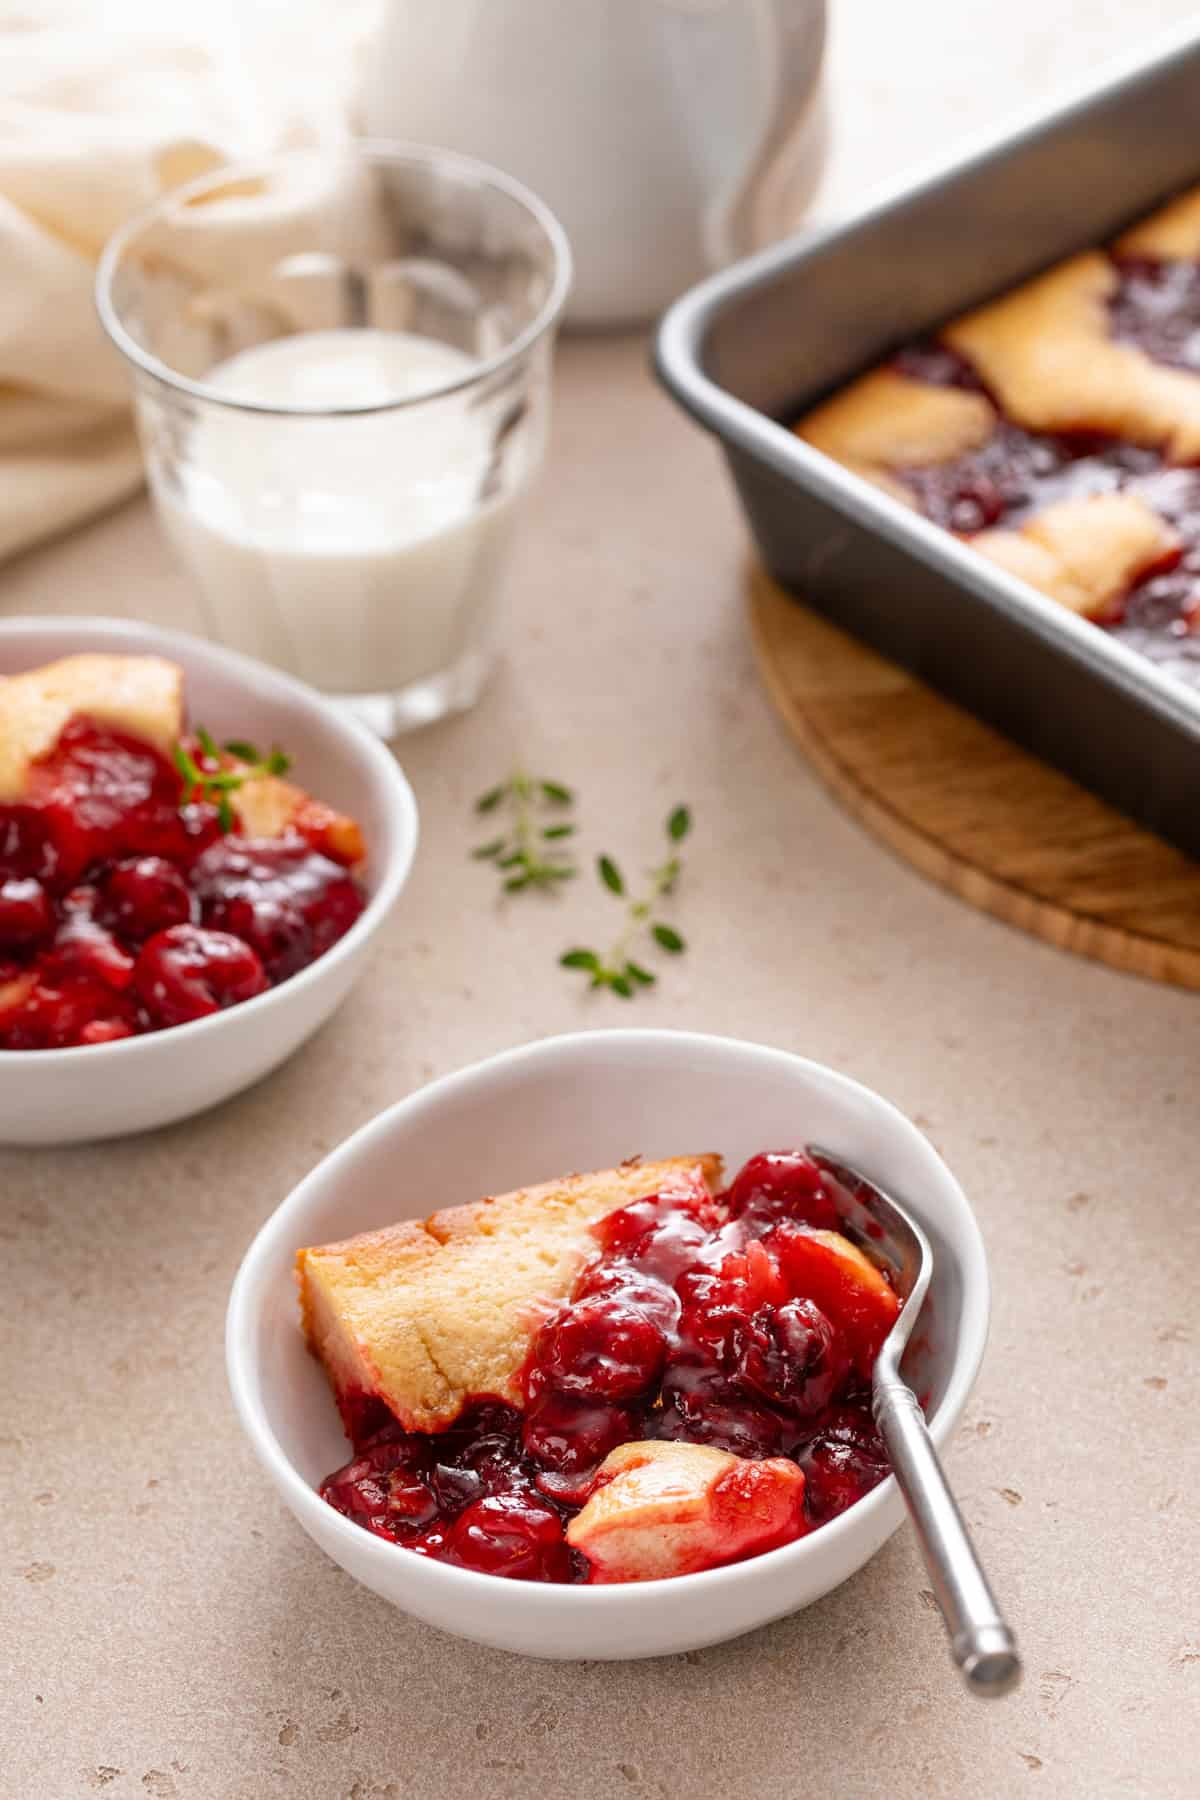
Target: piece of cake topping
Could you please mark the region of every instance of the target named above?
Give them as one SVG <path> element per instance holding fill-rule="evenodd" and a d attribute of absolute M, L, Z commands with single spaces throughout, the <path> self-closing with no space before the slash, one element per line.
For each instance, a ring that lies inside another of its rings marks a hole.
<path fill-rule="evenodd" d="M 1098 251 L 1079 255 L 946 327 L 942 335 L 952 348 L 968 358 L 1009 418 L 1032 431 L 1052 433 L 1092 433 L 1162 450 L 1172 461 L 1187 462 L 1200 457 L 1200 376 L 1158 364 L 1142 350 L 1114 338 L 1109 328 L 1108 303 L 1118 286 L 1118 272 L 1111 259 Z"/>
<path fill-rule="evenodd" d="M 996 426 L 995 411 L 983 394 L 919 382 L 888 368 L 874 370 L 809 413 L 795 429 L 806 442 L 883 488 L 896 498 L 912 503 L 899 471 L 947 461 L 984 444 Z"/>
<path fill-rule="evenodd" d="M 31 765 L 50 752 L 71 720 L 82 716 L 147 743 L 166 755 L 183 732 L 183 673 L 177 665 L 159 657 L 86 653 L 70 657 L 0 680 L 0 802 L 18 798 L 26 791 Z"/>
<path fill-rule="evenodd" d="M 629 1442 L 612 1451 L 601 1466 L 590 1498 L 566 1529 L 566 1541 L 589 1559 L 592 1581 L 598 1584 L 659 1579 L 711 1568 L 774 1548 L 805 1533 L 803 1504 L 805 1477 L 795 1462 L 783 1456 L 751 1461 L 704 1445 L 680 1442 Z"/>
<path fill-rule="evenodd" d="M 1176 554 L 1179 540 L 1161 518 L 1137 494 L 1113 493 L 1064 500 L 1033 515 L 1017 531 L 1003 528 L 979 534 L 970 540 L 974 549 L 1071 609 L 1092 618 L 1101 616 L 1147 571 Z"/>
<path fill-rule="evenodd" d="M 296 1264 L 308 1344 L 324 1364 L 348 1426 L 373 1402 L 379 1402 L 408 1429 L 444 1430 L 473 1396 L 493 1396 L 519 1406 L 523 1401 L 519 1375 L 544 1315 L 566 1299 L 581 1268 L 597 1246 L 589 1228 L 606 1215 L 652 1194 L 708 1193 L 720 1180 L 719 1158 L 698 1156 L 643 1163 L 636 1160 L 611 1169 L 525 1188 L 327 1245 L 300 1250 Z"/>
<path fill-rule="evenodd" d="M 1194 260 L 1200 257 L 1200 188 L 1195 188 L 1180 195 L 1134 225 L 1115 241 L 1113 248 L 1116 256 L 1163 259 Z"/>

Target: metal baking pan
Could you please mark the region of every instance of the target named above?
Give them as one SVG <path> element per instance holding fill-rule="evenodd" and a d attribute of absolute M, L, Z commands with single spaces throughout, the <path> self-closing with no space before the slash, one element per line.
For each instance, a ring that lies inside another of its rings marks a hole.
<path fill-rule="evenodd" d="M 954 538 L 797 439 L 785 425 L 833 388 L 927 330 L 1079 249 L 1095 246 L 1200 176 L 1200 33 L 1194 28 L 1088 93 L 957 162 L 885 196 L 845 223 L 790 240 L 718 274 L 677 301 L 660 324 L 655 353 L 659 378 L 687 411 L 720 439 L 762 558 L 780 584 L 947 695 L 1192 855 L 1200 858 L 1200 695 L 1091 624 L 988 563 Z"/>

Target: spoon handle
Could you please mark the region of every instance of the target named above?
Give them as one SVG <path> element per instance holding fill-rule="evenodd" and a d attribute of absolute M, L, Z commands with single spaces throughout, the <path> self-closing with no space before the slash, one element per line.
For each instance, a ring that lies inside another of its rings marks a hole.
<path fill-rule="evenodd" d="M 901 1381 L 877 1378 L 873 1398 L 874 1414 L 897 1481 L 906 1500 L 950 1640 L 951 1653 L 973 1693 L 995 1698 L 1011 1690 L 1020 1680 L 1021 1666 L 1013 1635 L 1002 1618 L 943 1470 L 917 1398 Z"/>

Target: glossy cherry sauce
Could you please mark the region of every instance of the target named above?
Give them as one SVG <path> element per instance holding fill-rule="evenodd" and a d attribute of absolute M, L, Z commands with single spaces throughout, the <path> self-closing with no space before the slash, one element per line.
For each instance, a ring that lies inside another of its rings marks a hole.
<path fill-rule="evenodd" d="M 97 1044 L 198 1019 L 255 996 L 313 961 L 348 929 L 365 905 L 363 890 L 346 869 L 297 834 L 256 842 L 222 831 L 218 808 L 206 802 L 183 803 L 183 780 L 174 765 L 150 746 L 82 718 L 70 722 L 51 753 L 34 766 L 24 799 L 0 806 L 0 1049 L 24 1050 Z"/>
<path fill-rule="evenodd" d="M 943 527 L 966 536 L 999 525 L 1017 527 L 1028 514 L 1064 498 L 1121 490 L 1137 493 L 1174 528 L 1182 547 L 1144 575 L 1098 624 L 1189 683 L 1200 685 L 1200 468 L 1167 464 L 1158 451 L 1091 434 L 1055 435 L 1030 432 L 1002 415 L 990 438 L 971 452 L 937 465 L 896 470 L 926 516 Z M 1117 259 L 1118 282 L 1108 304 L 1113 336 L 1135 345 L 1159 363 L 1200 373 L 1200 263 L 1137 259 Z M 975 391 L 985 391 L 968 359 L 932 338 L 905 348 L 892 365 L 913 379 Z"/>
<path fill-rule="evenodd" d="M 361 1526 L 421 1554 L 497 1575 L 549 1582 L 586 1582 L 589 1564 L 565 1542 L 564 1528 L 589 1495 L 598 1465 L 618 1444 L 647 1439 L 675 1439 L 714 1446 L 748 1458 L 792 1456 L 806 1473 L 805 1517 L 808 1530 L 839 1514 L 884 1478 L 888 1462 L 869 1410 L 870 1373 L 884 1330 L 868 1316 L 845 1319 L 839 1329 L 804 1292 L 802 1228 L 838 1229 L 839 1217 L 821 1170 L 802 1152 L 755 1156 L 717 1199 L 688 1186 L 642 1200 L 611 1214 L 595 1228 L 600 1248 L 578 1278 L 570 1301 L 541 1326 L 523 1373 L 524 1411 L 480 1397 L 450 1430 L 434 1434 L 405 1432 L 378 1404 L 342 1403 L 356 1455 L 322 1484 L 322 1497 Z"/>

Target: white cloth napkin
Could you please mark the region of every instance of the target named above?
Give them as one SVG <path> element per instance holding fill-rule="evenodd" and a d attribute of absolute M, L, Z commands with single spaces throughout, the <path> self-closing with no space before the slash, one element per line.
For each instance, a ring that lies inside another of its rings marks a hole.
<path fill-rule="evenodd" d="M 376 0 L 40 0 L 10 8 L 0 0 L 0 558 L 69 527 L 132 492 L 141 480 L 141 463 L 130 413 L 127 374 L 96 318 L 93 299 L 94 264 L 108 235 L 122 219 L 166 189 L 223 162 L 345 136 L 356 48 L 374 18 Z"/>

